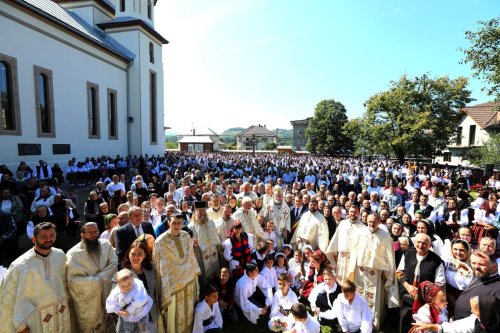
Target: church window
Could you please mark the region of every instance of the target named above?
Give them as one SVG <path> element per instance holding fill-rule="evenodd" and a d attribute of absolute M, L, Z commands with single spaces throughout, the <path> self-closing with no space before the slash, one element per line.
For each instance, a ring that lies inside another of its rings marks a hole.
<path fill-rule="evenodd" d="M 88 124 L 88 128 L 89 138 L 100 139 L 100 132 L 99 119 L 100 121 L 99 112 L 99 102 L 98 85 L 87 81 L 87 94 Z"/>
<path fill-rule="evenodd" d="M 35 65 L 34 76 L 35 74 L 35 94 L 36 106 L 37 126 L 38 136 L 44 136 L 51 137 L 55 136 L 55 127 L 53 93 L 52 71 Z"/>
<path fill-rule="evenodd" d="M 149 45 L 149 54 L 150 62 L 154 64 L 154 47 L 153 43 L 150 42 Z"/>
<path fill-rule="evenodd" d="M 157 77 L 155 72 L 150 72 L 150 138 L 151 144 L 157 144 L 158 140 L 157 139 L 157 125 L 158 127 L 157 120 Z"/>
<path fill-rule="evenodd" d="M 17 135 L 21 134 L 20 127 L 20 121 L 17 82 L 17 63 L 16 59 L 2 54 L 0 54 L 0 135 Z"/>
<path fill-rule="evenodd" d="M 152 20 L 152 7 L 151 0 L 147 0 L 147 13 L 148 19 Z"/>
<path fill-rule="evenodd" d="M 125 1 L 127 0 L 120 0 L 120 11 L 123 12 L 125 11 Z"/>
<path fill-rule="evenodd" d="M 118 137 L 117 124 L 117 95 L 116 91 L 112 89 L 108 89 L 108 126 L 109 136 L 108 134 L 109 139 L 117 139 Z"/>

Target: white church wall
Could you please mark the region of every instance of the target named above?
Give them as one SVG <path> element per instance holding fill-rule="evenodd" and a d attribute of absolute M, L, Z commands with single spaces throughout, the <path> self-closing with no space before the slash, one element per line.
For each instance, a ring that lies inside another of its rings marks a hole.
<path fill-rule="evenodd" d="M 63 167 L 72 156 L 79 160 L 89 156 L 127 154 L 127 109 L 126 62 L 78 38 L 61 31 L 55 26 L 37 19 L 25 12 L 16 9 L 7 5 L 2 8 L 7 14 L 0 22 L 0 30 L 3 36 L 0 48 L 1 53 L 17 59 L 17 68 L 22 135 L 18 136 L 1 135 L 2 156 L 8 156 L 9 164 L 17 166 L 21 159 L 30 163 L 43 158 L 50 164 L 60 162 Z M 52 70 L 55 124 L 55 137 L 37 137 L 37 125 L 35 108 L 34 65 Z M 100 139 L 89 139 L 87 104 L 87 81 L 99 85 Z M 107 91 L 108 87 L 117 91 L 118 140 L 108 140 L 108 114 Z M 42 155 L 18 156 L 18 146 L 21 143 L 41 144 Z M 53 155 L 52 144 L 71 144 L 71 154 Z"/>

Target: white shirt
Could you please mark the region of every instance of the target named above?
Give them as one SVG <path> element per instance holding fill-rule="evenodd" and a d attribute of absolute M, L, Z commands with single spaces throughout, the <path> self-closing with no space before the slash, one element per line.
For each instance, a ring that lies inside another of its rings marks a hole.
<path fill-rule="evenodd" d="M 296 322 L 293 328 L 295 329 L 297 333 L 320 333 L 321 328 L 319 322 L 308 313 L 307 316 L 308 316 L 305 322 L 301 323 L 300 322 Z"/>
<path fill-rule="evenodd" d="M 193 328 L 193 333 L 204 333 L 206 330 L 219 328 L 222 329 L 223 321 L 218 303 L 213 304 L 211 309 L 205 300 L 201 301 L 203 302 L 198 303 L 195 309 L 194 321 Z M 203 326 L 203 321 L 212 318 L 213 318 L 212 322 L 207 326 Z"/>
<path fill-rule="evenodd" d="M 236 260 L 233 260 L 232 251 L 232 246 L 231 239 L 227 238 L 222 244 L 224 248 L 224 252 L 223 254 L 225 259 L 229 262 L 230 266 L 230 269 L 233 270 L 238 266 L 241 264 Z M 253 238 L 251 234 L 248 234 L 248 245 L 250 249 L 250 254 L 254 249 L 253 242 Z"/>
<path fill-rule="evenodd" d="M 272 304 L 272 299 L 273 297 L 271 288 L 268 287 L 266 282 L 264 278 L 259 274 L 256 278 L 252 280 L 246 273 L 240 278 L 236 284 L 235 291 L 235 303 L 240 307 L 242 311 L 245 316 L 251 323 L 256 324 L 262 309 L 257 307 L 255 304 L 251 303 L 248 299 L 255 292 L 257 287 L 261 289 L 266 297 L 266 305 L 268 306 Z"/>
<path fill-rule="evenodd" d="M 344 296 L 344 294 L 339 294 L 333 305 L 336 316 L 343 331 L 355 332 L 359 330 L 363 333 L 371 333 L 373 329 L 372 316 L 369 306 L 365 299 L 356 293 L 351 305 L 349 302 Z"/>
<path fill-rule="evenodd" d="M 321 312 L 319 316 L 322 318 L 328 319 L 332 319 L 336 318 L 336 314 L 333 311 L 333 302 L 330 302 L 330 297 L 329 299 L 328 294 L 335 292 L 338 286 L 335 282 L 331 289 L 328 286 L 325 282 L 321 282 L 313 288 L 308 298 L 312 308 L 316 308 L 316 303 L 318 295 L 324 291 L 327 293 L 327 301 L 329 305 L 330 309 L 324 312 Z"/>
<path fill-rule="evenodd" d="M 435 275 L 435 283 L 442 286 L 445 285 L 446 281 L 444 269 L 444 265 L 440 264 L 436 270 Z M 397 271 L 404 271 L 405 267 L 405 256 L 403 255 L 397 269 Z M 423 256 L 419 256 L 417 253 L 416 258 L 417 256 L 417 262 L 421 262 L 427 255 Z"/>

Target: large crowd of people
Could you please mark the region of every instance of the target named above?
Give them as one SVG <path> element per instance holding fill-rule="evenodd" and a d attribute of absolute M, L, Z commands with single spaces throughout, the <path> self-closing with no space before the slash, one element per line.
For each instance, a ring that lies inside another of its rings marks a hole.
<path fill-rule="evenodd" d="M 398 323 L 400 332 L 500 332 L 500 284 L 498 251 L 500 220 L 500 183 L 495 176 L 484 180 L 479 195 L 471 195 L 470 188 L 479 178 L 470 168 L 395 162 L 390 160 L 299 155 L 181 152 L 169 152 L 162 156 L 98 157 L 83 161 L 69 160 L 65 170 L 56 164 L 50 167 L 43 159 L 33 168 L 22 162 L 15 171 L 0 165 L 0 269 L 0 332 L 197 332 L 222 332 L 226 323 L 243 320 L 275 332 L 320 332 L 321 326 L 330 328 L 332 332 L 370 333 L 379 330 L 384 322 Z M 89 188 L 88 199 L 81 203 L 76 193 Z"/>

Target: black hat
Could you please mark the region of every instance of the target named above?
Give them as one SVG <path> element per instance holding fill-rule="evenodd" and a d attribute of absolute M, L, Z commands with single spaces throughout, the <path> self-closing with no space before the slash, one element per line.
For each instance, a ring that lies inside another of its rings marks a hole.
<path fill-rule="evenodd" d="M 205 201 L 195 201 L 194 204 L 194 208 L 196 209 L 201 208 L 205 208 L 205 210 L 208 206 L 207 202 Z"/>

